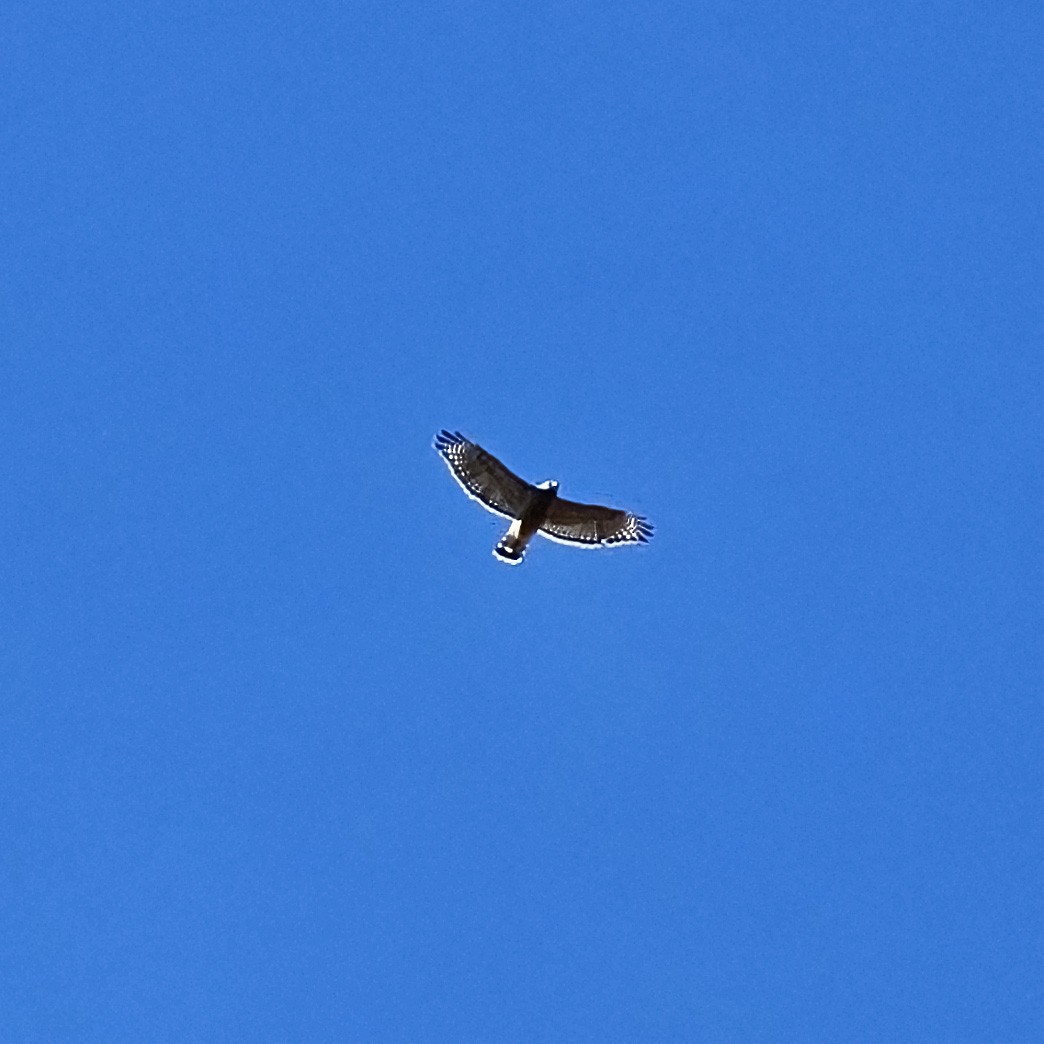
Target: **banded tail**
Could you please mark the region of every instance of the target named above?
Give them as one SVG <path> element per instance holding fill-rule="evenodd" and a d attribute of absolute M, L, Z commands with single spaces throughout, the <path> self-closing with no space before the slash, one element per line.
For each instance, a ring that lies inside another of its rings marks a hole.
<path fill-rule="evenodd" d="M 495 557 L 508 564 L 517 565 L 523 561 L 527 540 L 521 539 L 521 520 L 515 520 L 504 535 L 495 546 L 493 553 Z"/>

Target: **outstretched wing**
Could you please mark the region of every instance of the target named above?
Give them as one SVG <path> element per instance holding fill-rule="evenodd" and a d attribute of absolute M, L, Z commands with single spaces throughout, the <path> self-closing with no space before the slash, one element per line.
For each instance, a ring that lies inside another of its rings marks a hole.
<path fill-rule="evenodd" d="M 489 510 L 510 519 L 519 518 L 535 489 L 509 470 L 495 457 L 457 432 L 442 430 L 435 437 L 434 446 L 446 462 L 453 476 L 469 497 L 476 500 Z"/>
<path fill-rule="evenodd" d="M 645 518 L 624 511 L 596 505 L 587 505 L 558 498 L 551 502 L 546 517 L 539 530 L 542 535 L 552 540 L 576 546 L 596 547 L 630 543 L 646 543 L 652 537 L 653 527 Z"/>

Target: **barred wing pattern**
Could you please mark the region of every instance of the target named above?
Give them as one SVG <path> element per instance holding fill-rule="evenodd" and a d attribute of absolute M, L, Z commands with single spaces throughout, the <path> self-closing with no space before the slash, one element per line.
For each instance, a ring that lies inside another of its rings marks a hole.
<path fill-rule="evenodd" d="M 495 457 L 457 432 L 442 430 L 435 437 L 434 446 L 447 463 L 451 473 L 466 494 L 494 513 L 513 520 L 521 516 L 535 489 L 508 469 Z"/>
<path fill-rule="evenodd" d="M 652 537 L 653 527 L 645 518 L 624 511 L 596 505 L 588 505 L 557 498 L 550 505 L 545 519 L 540 526 L 539 533 L 549 539 L 574 546 L 596 547 L 633 543 L 646 543 Z"/>

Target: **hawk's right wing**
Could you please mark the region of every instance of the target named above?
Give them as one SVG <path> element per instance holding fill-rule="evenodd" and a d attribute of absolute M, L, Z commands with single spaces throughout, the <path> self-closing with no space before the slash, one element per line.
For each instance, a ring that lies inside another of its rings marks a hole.
<path fill-rule="evenodd" d="M 442 430 L 435 437 L 434 446 L 446 462 L 453 476 L 469 497 L 476 500 L 489 510 L 512 520 L 521 516 L 535 489 L 510 471 L 495 457 L 457 432 Z"/>
<path fill-rule="evenodd" d="M 597 505 L 588 505 L 557 498 L 551 502 L 545 519 L 539 527 L 540 534 L 554 541 L 578 546 L 597 547 L 631 543 L 646 543 L 652 536 L 653 526 L 643 517 L 625 511 Z"/>

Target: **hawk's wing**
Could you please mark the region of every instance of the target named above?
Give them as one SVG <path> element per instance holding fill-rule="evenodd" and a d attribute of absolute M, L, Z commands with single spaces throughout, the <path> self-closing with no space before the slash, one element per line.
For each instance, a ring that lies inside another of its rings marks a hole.
<path fill-rule="evenodd" d="M 445 460 L 453 476 L 468 495 L 493 512 L 513 520 L 521 516 L 535 488 L 514 474 L 492 455 L 457 432 L 442 430 L 435 437 L 434 446 Z"/>
<path fill-rule="evenodd" d="M 542 535 L 555 541 L 577 546 L 595 547 L 626 543 L 646 543 L 652 535 L 653 527 L 645 518 L 624 511 L 596 505 L 588 505 L 557 498 L 551 502 L 546 517 L 538 530 Z"/>

